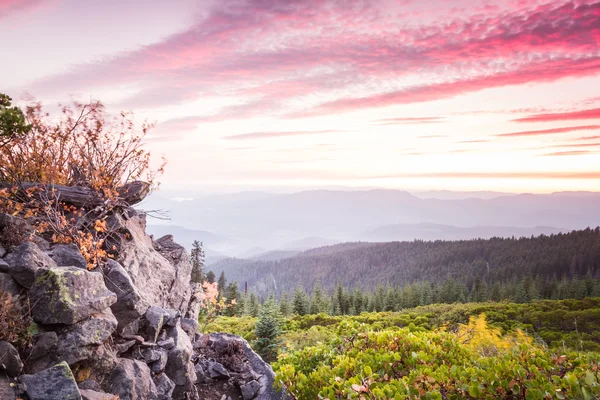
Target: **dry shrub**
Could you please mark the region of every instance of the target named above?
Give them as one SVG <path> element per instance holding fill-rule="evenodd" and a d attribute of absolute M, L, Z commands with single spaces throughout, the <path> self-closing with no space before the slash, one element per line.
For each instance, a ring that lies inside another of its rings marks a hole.
<path fill-rule="evenodd" d="M 28 304 L 23 306 L 18 299 L 15 299 L 9 294 L 0 291 L 0 341 L 7 341 L 14 344 L 18 347 L 25 348 L 29 346 L 31 342 L 31 334 L 29 330 L 31 319 Z"/>
<path fill-rule="evenodd" d="M 131 113 L 122 113 L 115 117 L 110 116 L 100 102 L 93 102 L 88 104 L 77 103 L 63 107 L 61 117 L 53 120 L 37 102 L 26 107 L 25 116 L 30 131 L 15 137 L 0 149 L 0 212 L 22 216 L 30 222 L 34 229 L 34 234 L 43 235 L 54 243 L 76 243 L 88 263 L 88 268 L 94 268 L 107 257 L 104 244 L 106 238 L 111 234 L 106 225 L 106 218 L 111 210 L 120 204 L 118 188 L 133 181 L 142 180 L 150 184 L 152 190 L 158 186 L 156 179 L 164 170 L 164 160 L 156 170 L 150 167 L 150 153 L 143 148 L 143 139 L 152 125 L 144 123 L 137 129 Z M 52 185 L 83 186 L 91 189 L 102 201 L 102 205 L 93 207 L 76 207 L 63 203 Z M 32 187 L 26 182 L 32 182 L 41 185 Z"/>

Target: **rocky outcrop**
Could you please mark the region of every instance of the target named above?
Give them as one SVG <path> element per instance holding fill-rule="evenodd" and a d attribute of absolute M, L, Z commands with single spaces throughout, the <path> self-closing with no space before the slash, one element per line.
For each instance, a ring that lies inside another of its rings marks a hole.
<path fill-rule="evenodd" d="M 160 400 L 233 399 L 283 399 L 282 395 L 272 390 L 274 375 L 269 366 L 254 353 L 243 339 L 230 335 L 200 335 L 197 331 L 203 293 L 201 285 L 191 281 L 191 263 L 185 249 L 176 243 L 170 235 L 154 240 L 145 234 L 145 215 L 126 207 L 106 217 L 109 230 L 116 233 L 106 243 L 112 257 L 95 271 L 88 271 L 86 261 L 74 245 L 51 245 L 43 239 L 29 236 L 28 241 L 0 250 L 0 291 L 20 302 L 26 300 L 30 306 L 35 334 L 28 349 L 23 349 L 21 354 L 9 342 L 0 342 L 0 376 L 8 376 L 0 384 L 0 394 L 7 398 L 20 397 L 32 399 L 81 399 L 98 400 L 118 398 L 122 400 Z M 20 220 L 5 217 L 3 221 L 13 223 Z"/>

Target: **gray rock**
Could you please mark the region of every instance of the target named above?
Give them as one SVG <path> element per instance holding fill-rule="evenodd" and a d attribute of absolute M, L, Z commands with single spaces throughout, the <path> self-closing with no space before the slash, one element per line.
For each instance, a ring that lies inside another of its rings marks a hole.
<path fill-rule="evenodd" d="M 197 363 L 195 366 L 195 370 L 197 378 L 196 383 L 203 383 L 207 381 L 207 379 L 209 379 L 206 375 L 203 365 L 201 363 Z"/>
<path fill-rule="evenodd" d="M 56 351 L 58 344 L 58 337 L 55 331 L 46 332 L 40 333 L 34 336 L 33 341 L 33 345 L 32 349 L 28 358 L 29 361 L 34 361 L 42 358 L 54 353 Z"/>
<path fill-rule="evenodd" d="M 168 360 L 165 371 L 168 377 L 175 383 L 176 387 L 173 394 L 173 399 L 184 399 L 187 393 L 192 391 L 196 381 L 196 377 L 193 363 L 190 361 L 193 350 L 191 342 L 186 333 L 178 325 L 168 332 L 169 337 L 174 340 L 175 345 L 168 353 Z"/>
<path fill-rule="evenodd" d="M 159 351 L 159 359 L 151 363 L 150 367 L 153 374 L 158 374 L 164 372 L 166 366 L 168 361 L 168 354 L 166 350 L 162 349 L 160 350 Z"/>
<path fill-rule="evenodd" d="M 208 366 L 208 370 L 212 379 L 226 379 L 230 378 L 230 374 L 229 373 L 224 367 L 221 363 L 215 361 L 211 361 Z"/>
<path fill-rule="evenodd" d="M 164 240 L 160 253 L 152 246 L 152 240 L 145 232 L 145 216 L 132 209 L 125 209 L 126 213 L 112 215 L 106 220 L 111 231 L 127 232 L 128 240 L 121 240 L 116 244 L 119 249 L 118 261 L 128 273 L 133 283 L 137 286 L 139 295 L 147 304 L 176 309 L 185 314 L 190 298 L 190 287 L 191 265 L 189 261 L 189 257 L 181 246 Z"/>
<path fill-rule="evenodd" d="M 165 310 L 168 314 L 168 316 L 164 322 L 164 326 L 167 327 L 175 327 L 180 319 L 181 317 L 181 313 L 179 310 L 171 309 L 167 309 Z"/>
<path fill-rule="evenodd" d="M 68 244 L 60 244 L 55 246 L 52 250 L 50 256 L 58 266 L 72 266 L 84 269 L 87 269 L 87 262 L 79 250 L 77 246 L 73 242 Z"/>
<path fill-rule="evenodd" d="M 7 377 L 6 377 L 2 374 L 0 374 L 0 399 L 5 400 L 14 400 L 16 399 L 16 395 L 15 391 L 11 385 L 11 383 Z"/>
<path fill-rule="evenodd" d="M 146 363 L 151 363 L 160 360 L 162 352 L 158 350 L 147 348 L 142 351 L 142 356 L 143 356 Z"/>
<path fill-rule="evenodd" d="M 117 295 L 117 302 L 111 306 L 111 308 L 118 321 L 118 332 L 123 335 L 132 335 L 138 332 L 140 318 L 144 315 L 149 305 L 141 296 L 136 286 L 127 272 L 121 264 L 109 258 L 104 268 L 104 277 L 105 283 L 108 289 Z"/>
<path fill-rule="evenodd" d="M 156 386 L 159 400 L 171 400 L 173 392 L 175 388 L 175 384 L 166 374 L 162 373 L 154 378 L 154 382 Z"/>
<path fill-rule="evenodd" d="M 131 349 L 137 342 L 134 340 L 130 340 L 122 343 L 116 343 L 114 346 L 116 351 L 119 355 L 124 353 Z"/>
<path fill-rule="evenodd" d="M 16 282 L 9 274 L 0 272 L 0 293 L 3 293 L 11 295 L 13 297 L 19 296 L 22 290 L 20 286 Z"/>
<path fill-rule="evenodd" d="M 6 251 L 2 245 L 0 243 L 0 258 L 4 257 L 6 255 Z"/>
<path fill-rule="evenodd" d="M 71 370 L 65 361 L 48 369 L 33 375 L 22 375 L 21 380 L 26 386 L 25 390 L 30 400 L 62 400 L 67 399 L 80 400 L 81 396 Z"/>
<path fill-rule="evenodd" d="M 148 340 L 156 343 L 159 334 L 170 315 L 168 311 L 162 308 L 154 306 L 150 306 L 147 310 L 144 316 L 145 322 L 145 330 L 148 336 Z"/>
<path fill-rule="evenodd" d="M 227 349 L 235 347 L 240 347 L 244 357 L 247 361 L 247 367 L 254 378 L 261 386 L 256 399 L 260 400 L 281 400 L 290 398 L 284 392 L 276 391 L 273 387 L 275 379 L 275 375 L 270 365 L 251 349 L 247 341 L 240 337 L 228 334 L 220 333 L 214 333 L 210 335 L 210 340 L 207 346 L 217 353 L 226 354 Z"/>
<path fill-rule="evenodd" d="M 62 329 L 58 331 L 58 343 L 57 354 L 60 360 L 65 360 L 70 366 L 79 361 L 94 359 L 95 353 L 99 346 L 103 345 L 115 330 L 117 326 L 117 322 L 109 307 L 104 312 L 95 314 L 86 319 L 75 324 Z"/>
<path fill-rule="evenodd" d="M 191 340 L 194 340 L 196 334 L 198 330 L 199 325 L 197 320 L 192 319 L 188 318 L 182 318 L 181 321 L 181 326 L 183 330 L 187 333 Z"/>
<path fill-rule="evenodd" d="M 168 350 L 173 349 L 171 348 L 175 347 L 175 342 L 173 338 L 167 338 L 167 339 L 159 341 L 158 341 L 157 345 Z"/>
<path fill-rule="evenodd" d="M 57 267 L 53 260 L 49 257 L 37 246 L 31 242 L 24 242 L 13 250 L 4 260 L 9 264 L 9 274 L 23 287 L 30 289 L 34 283 L 37 270 Z"/>
<path fill-rule="evenodd" d="M 242 396 L 243 400 L 251 400 L 256 398 L 260 389 L 260 385 L 257 381 L 253 380 L 249 382 L 240 386 L 240 389 L 242 393 Z"/>
<path fill-rule="evenodd" d="M 4 341 L 0 341 L 0 371 L 4 370 L 8 376 L 13 377 L 17 377 L 23 369 L 23 363 L 21 360 L 18 352 L 14 346 L 8 342 Z"/>
<path fill-rule="evenodd" d="M 80 393 L 82 397 L 83 400 L 114 400 L 116 396 L 114 394 L 110 394 L 98 391 L 87 389 L 80 389 Z"/>
<path fill-rule="evenodd" d="M 110 376 L 107 385 L 110 392 L 118 395 L 120 400 L 156 400 L 158 397 L 157 389 L 151 377 L 150 370 L 146 364 L 138 360 L 124 359 L 120 359 L 118 364 Z"/>
<path fill-rule="evenodd" d="M 8 273 L 10 268 L 9 264 L 4 260 L 5 259 L 0 258 L 0 273 Z"/>
<path fill-rule="evenodd" d="M 37 245 L 38 248 L 43 251 L 46 252 L 50 250 L 50 244 L 48 241 L 41 237 L 37 236 L 32 236 L 30 240 Z"/>
<path fill-rule="evenodd" d="M 103 391 L 102 390 L 99 384 L 94 380 L 90 379 L 87 379 L 77 384 L 80 390 L 91 390 L 99 392 Z"/>
<path fill-rule="evenodd" d="M 32 307 L 32 314 L 35 321 L 44 324 L 73 324 L 86 318 L 95 313 L 100 313 L 116 302 L 117 296 L 106 288 L 103 278 L 101 273 L 84 270 L 74 267 L 55 267 L 48 269 L 40 269 L 36 272 L 35 281 L 29 292 L 29 296 Z"/>
<path fill-rule="evenodd" d="M 188 305 L 187 310 L 185 314 L 185 318 L 189 318 L 197 321 L 199 317 L 200 311 L 202 306 L 202 302 L 204 297 L 204 292 L 201 284 L 197 283 L 191 283 L 190 287 L 191 292 L 190 301 Z"/>

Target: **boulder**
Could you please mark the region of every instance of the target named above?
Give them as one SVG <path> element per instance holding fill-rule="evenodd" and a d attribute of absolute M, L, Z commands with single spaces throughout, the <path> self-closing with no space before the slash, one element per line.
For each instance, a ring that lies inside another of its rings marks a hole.
<path fill-rule="evenodd" d="M 80 389 L 80 393 L 82 397 L 82 400 L 113 400 L 117 397 L 113 394 L 110 394 L 93 390 L 87 389 Z"/>
<path fill-rule="evenodd" d="M 208 363 L 208 370 L 212 379 L 227 379 L 231 378 L 229 373 L 220 362 L 212 361 Z"/>
<path fill-rule="evenodd" d="M 166 374 L 162 373 L 154 378 L 154 382 L 157 389 L 158 397 L 159 400 L 168 400 L 172 399 L 173 392 L 175 388 L 175 384 Z"/>
<path fill-rule="evenodd" d="M 58 331 L 58 343 L 57 354 L 59 359 L 64 360 L 70 365 L 72 365 L 79 361 L 94 359 L 94 355 L 99 346 L 103 345 L 115 330 L 117 326 L 117 321 L 109 307 L 101 313 L 93 314 L 88 318 L 73 325 L 63 328 Z"/>
<path fill-rule="evenodd" d="M 196 334 L 198 330 L 199 325 L 198 321 L 190 318 L 182 318 L 181 321 L 181 326 L 183 330 L 187 333 L 191 340 L 194 340 Z"/>
<path fill-rule="evenodd" d="M 19 296 L 21 292 L 21 288 L 12 277 L 8 274 L 0 272 L 0 293 L 8 294 L 14 297 Z"/>
<path fill-rule="evenodd" d="M 4 260 L 5 259 L 0 258 L 0 273 L 8 273 L 10 268 L 9 264 Z"/>
<path fill-rule="evenodd" d="M 108 391 L 119 396 L 119 400 L 156 400 L 158 397 L 157 389 L 151 377 L 150 371 L 147 365 L 141 361 L 128 359 L 120 359 L 118 364 L 109 377 L 107 385 Z"/>
<path fill-rule="evenodd" d="M 139 213 L 132 209 L 126 209 L 122 213 L 111 215 L 107 220 L 110 231 L 123 232 L 122 236 L 115 245 L 118 249 L 118 261 L 126 271 L 137 288 L 140 296 L 147 304 L 167 308 L 177 309 L 183 313 L 187 310 L 190 298 L 190 284 L 191 266 L 189 258 L 181 246 L 181 252 L 173 252 L 169 250 L 179 245 L 174 244 L 163 252 L 159 253 L 152 245 L 152 240 L 145 232 L 146 221 L 144 214 Z M 173 254 L 174 263 L 169 262 L 162 254 Z M 177 259 L 175 253 L 179 254 L 181 258 Z"/>
<path fill-rule="evenodd" d="M 159 374 L 165 371 L 166 366 L 168 361 L 168 354 L 166 350 L 162 349 L 161 349 L 157 351 L 159 352 L 159 358 L 155 361 L 150 364 L 150 367 L 153 374 Z"/>
<path fill-rule="evenodd" d="M 29 355 L 28 360 L 30 364 L 35 361 L 46 357 L 49 355 L 54 354 L 58 346 L 58 337 L 55 331 L 50 331 L 37 334 L 33 338 L 33 346 Z"/>
<path fill-rule="evenodd" d="M 170 317 L 170 313 L 162 308 L 161 307 L 151 306 L 147 310 L 144 316 L 145 322 L 144 324 L 146 333 L 148 336 L 148 340 L 149 340 L 155 343 L 157 342 L 158 336 L 163 327 Z"/>
<path fill-rule="evenodd" d="M 240 389 L 242 393 L 242 396 L 243 400 L 251 400 L 256 398 L 260 389 L 260 384 L 255 380 L 253 380 L 249 382 L 240 386 Z"/>
<path fill-rule="evenodd" d="M 6 255 L 6 251 L 2 245 L 0 243 L 0 258 L 4 257 Z"/>
<path fill-rule="evenodd" d="M 0 374 L 0 399 L 5 400 L 16 400 L 16 394 L 14 389 L 11 385 L 11 383 L 9 379 L 2 374 Z"/>
<path fill-rule="evenodd" d="M 37 269 L 46 269 L 57 266 L 53 260 L 48 256 L 37 246 L 31 242 L 25 242 L 14 249 L 12 253 L 8 255 L 5 259 L 9 266 L 9 274 L 23 287 L 30 289 L 34 283 Z"/>
<path fill-rule="evenodd" d="M 108 289 L 117 295 L 117 302 L 111 306 L 111 308 L 118 321 L 118 333 L 125 335 L 132 335 L 138 332 L 140 318 L 144 315 L 149 305 L 141 296 L 136 286 L 127 272 L 121 264 L 109 258 L 103 270 L 105 283 Z"/>
<path fill-rule="evenodd" d="M 60 244 L 55 246 L 52 250 L 49 255 L 54 261 L 58 266 L 72 266 L 84 269 L 87 269 L 87 262 L 79 250 L 77 246 L 73 242 L 68 244 Z"/>
<path fill-rule="evenodd" d="M 187 393 L 192 391 L 196 381 L 196 377 L 193 363 L 191 361 L 193 350 L 191 342 L 187 334 L 179 326 L 170 329 L 168 333 L 169 338 L 173 339 L 175 346 L 168 351 L 168 360 L 165 368 L 165 372 L 170 379 L 174 382 L 176 386 L 173 395 L 173 399 L 184 399 Z"/>
<path fill-rule="evenodd" d="M 46 240 L 43 238 L 39 236 L 32 236 L 30 239 L 31 242 L 35 243 L 38 248 L 43 251 L 46 252 L 50 250 L 50 243 Z"/>
<path fill-rule="evenodd" d="M 25 385 L 25 390 L 30 400 L 62 400 L 66 399 L 79 400 L 82 398 L 77 385 L 70 368 L 66 362 L 63 362 L 34 375 L 22 375 L 21 380 Z"/>
<path fill-rule="evenodd" d="M 190 287 L 191 291 L 190 301 L 188 305 L 187 310 L 185 314 L 185 318 L 193 319 L 193 320 L 197 321 L 202 307 L 202 302 L 204 298 L 204 293 L 203 289 L 201 285 L 197 283 L 191 283 Z"/>
<path fill-rule="evenodd" d="M 23 369 L 23 362 L 22 362 L 18 352 L 14 346 L 8 342 L 4 341 L 0 341 L 0 371 L 4 371 L 9 377 L 17 377 Z"/>
<path fill-rule="evenodd" d="M 56 267 L 48 269 L 40 269 L 36 272 L 35 281 L 29 292 L 29 296 L 32 307 L 32 315 L 35 321 L 44 324 L 64 324 L 71 325 L 88 317 L 93 314 L 102 312 L 117 301 L 117 296 L 106 288 L 102 274 L 98 272 L 92 272 L 74 267 Z"/>

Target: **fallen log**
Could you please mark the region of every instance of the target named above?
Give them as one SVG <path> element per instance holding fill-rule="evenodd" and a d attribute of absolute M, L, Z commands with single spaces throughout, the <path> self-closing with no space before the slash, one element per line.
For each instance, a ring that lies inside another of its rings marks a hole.
<path fill-rule="evenodd" d="M 0 188 L 11 188 L 15 186 L 21 190 L 25 190 L 33 188 L 40 188 L 46 193 L 53 193 L 52 197 L 57 198 L 60 202 L 72 205 L 78 207 L 85 207 L 89 208 L 104 205 L 108 200 L 99 193 L 91 188 L 82 186 L 70 186 L 50 184 L 42 184 L 31 182 L 27 182 L 19 184 L 11 184 L 4 182 L 0 182 Z M 150 186 L 148 183 L 140 181 L 134 181 L 117 188 L 118 195 L 115 199 L 111 199 L 111 205 L 117 205 L 130 206 L 139 203 L 149 194 Z"/>

